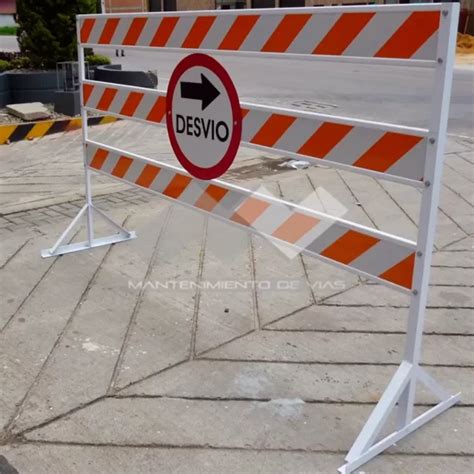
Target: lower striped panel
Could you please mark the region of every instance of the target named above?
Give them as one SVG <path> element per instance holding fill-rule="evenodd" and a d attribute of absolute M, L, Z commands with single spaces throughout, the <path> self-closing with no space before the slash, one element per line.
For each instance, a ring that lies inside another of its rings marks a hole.
<path fill-rule="evenodd" d="M 242 226 L 251 231 L 294 246 L 299 251 L 320 257 L 339 266 L 343 266 L 355 272 L 404 291 L 412 289 L 416 244 L 411 242 L 354 224 L 337 220 L 307 209 L 249 191 L 218 180 L 208 181 L 197 180 L 177 168 L 150 160 L 121 150 L 112 149 L 93 142 L 87 142 L 87 163 L 90 168 L 137 186 L 160 194 L 178 203 L 186 205 L 232 223 Z"/>

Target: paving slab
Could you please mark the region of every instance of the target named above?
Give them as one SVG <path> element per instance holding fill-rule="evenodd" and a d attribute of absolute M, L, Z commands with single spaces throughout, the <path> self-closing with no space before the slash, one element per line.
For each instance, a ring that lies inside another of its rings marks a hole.
<path fill-rule="evenodd" d="M 408 313 L 408 308 L 391 308 L 348 306 L 335 306 L 313 305 L 281 319 L 264 328 L 270 330 L 326 331 L 343 332 L 347 331 L 364 332 L 396 332 L 405 333 Z M 474 335 L 474 315 L 472 309 L 462 308 L 428 308 L 426 312 L 425 325 L 425 334 L 459 334 Z"/>
<path fill-rule="evenodd" d="M 387 287 L 380 285 L 362 285 L 351 288 L 345 292 L 326 299 L 324 304 L 345 305 L 391 306 L 396 307 L 408 307 L 409 301 L 409 297 L 403 293 L 399 293 Z M 447 286 L 439 285 L 430 287 L 428 302 L 428 307 L 441 307 L 472 308 L 472 287 Z"/>
<path fill-rule="evenodd" d="M 201 353 L 246 333 L 256 328 L 257 318 L 255 305 L 256 293 L 253 283 L 253 265 L 250 244 L 250 236 L 243 230 L 235 228 L 214 219 L 208 219 L 206 246 L 203 250 L 204 254 L 202 273 L 199 283 L 202 287 L 199 292 L 199 311 L 201 315 L 196 328 L 195 354 Z"/>
<path fill-rule="evenodd" d="M 33 103 L 10 104 L 6 105 L 7 112 L 22 119 L 26 121 L 33 121 L 37 120 L 46 119 L 51 116 L 51 112 L 40 102 L 31 102 Z"/>
<path fill-rule="evenodd" d="M 2 402 L 2 409 L 0 413 L 0 426 L 5 429 L 16 414 L 16 410 L 21 407 L 24 398 L 33 385 L 50 353 L 88 287 L 107 250 L 103 248 L 95 252 L 86 252 L 82 256 L 74 255 L 69 259 L 57 260 L 48 278 L 40 281 L 35 291 L 14 317 L 9 325 L 0 335 L 0 368 L 0 398 Z M 37 261 L 41 260 L 39 254 L 38 241 L 34 241 Z M 41 399 L 44 404 L 48 403 L 48 399 Z M 65 373 L 71 373 L 70 366 Z"/>
<path fill-rule="evenodd" d="M 149 272 L 140 278 L 130 279 L 135 284 L 143 283 L 141 295 L 133 317 L 130 312 L 131 323 L 127 340 L 124 345 L 124 352 L 114 384 L 115 388 L 121 387 L 187 359 L 191 356 L 191 342 L 195 309 L 195 288 L 191 285 L 197 281 L 198 270 L 201 263 L 200 250 L 202 244 L 204 220 L 202 216 L 177 206 L 172 210 L 160 235 L 154 256 L 150 263 Z M 143 231 L 152 236 L 159 230 L 151 220 Z M 187 283 L 183 288 L 181 282 Z M 181 232 L 184 227 L 187 231 Z"/>
<path fill-rule="evenodd" d="M 60 420 L 25 434 L 26 439 L 51 442 L 60 440 L 68 442 L 125 445 L 155 445 L 200 446 L 290 450 L 299 449 L 313 451 L 335 450 L 340 451 L 348 449 L 370 412 L 371 407 L 357 405 L 305 403 L 298 399 L 292 400 L 284 399 L 265 402 L 223 401 L 133 398 L 129 399 L 105 399 L 78 411 Z M 449 415 L 444 414 L 391 449 L 392 452 L 474 454 L 474 448 L 470 441 L 472 433 L 473 413 L 469 408 L 455 407 L 450 410 Z M 132 411 L 135 416 L 123 418 Z M 439 430 L 444 431 L 445 436 L 439 437 Z"/>
<path fill-rule="evenodd" d="M 3 451 L 6 457 L 17 470 L 23 474 L 62 474 L 66 472 L 73 474 L 110 474 L 139 472 L 144 474 L 160 472 L 207 474 L 286 474 L 290 472 L 302 474 L 325 474 L 335 471 L 343 462 L 344 454 L 326 454 L 322 453 L 223 449 L 187 448 L 143 448 L 100 446 L 74 446 L 43 444 L 24 444 L 4 447 Z M 393 454 L 380 456 L 362 469 L 367 474 L 399 474 L 403 472 L 414 472 L 422 474 L 445 474 L 449 472 L 459 474 L 468 474 L 474 469 L 474 459 L 469 457 L 424 455 L 397 455 Z"/>
<path fill-rule="evenodd" d="M 206 358 L 215 359 L 270 361 L 284 361 L 304 363 L 312 362 L 325 363 L 373 363 L 398 364 L 402 359 L 405 336 L 397 334 L 354 333 L 315 332 L 311 333 L 288 331 L 260 331 L 231 342 L 206 354 Z M 422 362 L 431 365 L 441 365 L 470 366 L 474 365 L 474 336 L 449 336 L 427 335 L 424 339 Z M 439 358 L 442 351 L 443 357 Z"/>
<path fill-rule="evenodd" d="M 149 265 L 149 257 L 156 243 L 156 236 L 144 233 L 139 247 L 136 240 L 101 250 L 103 252 L 108 250 L 107 257 L 94 277 L 93 285 L 88 288 L 87 294 L 82 295 L 73 317 L 67 326 L 42 371 L 42 378 L 35 385 L 24 402 L 24 409 L 15 424 L 14 431 L 55 416 L 103 395 L 108 389 L 136 301 L 140 290 L 127 286 L 127 280 L 143 279 Z M 125 223 L 132 228 L 147 220 L 145 216 L 133 216 Z M 154 222 L 157 228 L 163 221 L 159 218 Z M 81 254 L 76 254 L 74 259 L 81 260 Z M 69 259 L 63 258 L 60 262 L 68 263 Z"/>
<path fill-rule="evenodd" d="M 385 388 L 395 371 L 394 367 L 375 365 L 361 365 L 299 364 L 232 361 L 211 361 L 198 359 L 157 375 L 120 392 L 120 396 L 146 396 L 184 398 L 269 400 L 274 399 L 301 399 L 305 401 L 320 402 L 326 401 L 356 403 L 372 403 L 378 401 Z M 432 367 L 427 370 L 444 386 L 453 393 L 462 392 L 462 404 L 472 404 L 474 399 L 474 390 L 470 378 L 472 368 L 446 367 Z M 417 403 L 435 403 L 439 400 L 421 386 Z"/>

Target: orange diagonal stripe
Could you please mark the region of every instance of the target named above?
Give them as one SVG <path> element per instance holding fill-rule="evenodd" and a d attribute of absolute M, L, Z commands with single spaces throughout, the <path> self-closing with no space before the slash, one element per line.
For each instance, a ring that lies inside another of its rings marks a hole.
<path fill-rule="evenodd" d="M 372 170 L 382 172 L 386 171 L 424 138 L 420 137 L 390 132 L 387 132 L 365 153 L 353 164 L 353 166 Z"/>
<path fill-rule="evenodd" d="M 204 16 L 196 18 L 196 19 L 190 31 L 180 47 L 185 48 L 199 48 L 201 44 L 215 20 L 217 18 L 214 16 Z"/>
<path fill-rule="evenodd" d="M 415 253 L 413 253 L 397 264 L 380 275 L 380 278 L 409 289 L 412 289 L 412 284 L 415 260 Z"/>
<path fill-rule="evenodd" d="M 85 19 L 82 26 L 80 34 L 81 42 L 86 44 L 88 40 L 93 28 L 95 24 L 95 19 Z"/>
<path fill-rule="evenodd" d="M 252 225 L 253 222 L 268 208 L 270 204 L 264 201 L 251 197 L 249 197 L 231 217 L 230 220 L 246 226 Z"/>
<path fill-rule="evenodd" d="M 298 213 L 294 213 L 281 225 L 271 234 L 275 237 L 290 243 L 295 243 L 308 232 L 318 224 L 319 220 L 313 217 Z"/>
<path fill-rule="evenodd" d="M 135 45 L 137 42 L 146 24 L 147 20 L 146 18 L 134 18 L 132 21 L 127 33 L 123 41 L 123 45 Z"/>
<path fill-rule="evenodd" d="M 94 88 L 95 87 L 89 84 L 83 84 L 83 95 L 84 105 L 87 105 L 87 103 L 93 91 Z"/>
<path fill-rule="evenodd" d="M 174 30 L 176 25 L 179 20 L 179 17 L 164 17 L 161 21 L 153 38 L 149 46 L 160 47 L 165 46 Z"/>
<path fill-rule="evenodd" d="M 177 174 L 171 181 L 163 192 L 166 195 L 175 199 L 179 197 L 193 179 L 189 177 L 182 175 Z"/>
<path fill-rule="evenodd" d="M 113 169 L 111 174 L 116 177 L 123 178 L 131 165 L 134 161 L 132 159 L 127 157 L 121 156 Z"/>
<path fill-rule="evenodd" d="M 324 122 L 307 141 L 298 151 L 297 153 L 318 158 L 325 158 L 328 153 L 351 131 L 353 127 L 347 125 L 325 122 Z"/>
<path fill-rule="evenodd" d="M 210 212 L 222 199 L 229 191 L 219 186 L 213 185 L 209 185 L 207 188 L 197 201 L 195 206 L 199 208 Z"/>
<path fill-rule="evenodd" d="M 226 35 L 217 49 L 224 50 L 238 50 L 247 37 L 250 32 L 260 17 L 259 15 L 242 15 L 237 17 Z"/>
<path fill-rule="evenodd" d="M 147 188 L 149 188 L 157 175 L 160 171 L 159 167 L 153 165 L 147 164 L 143 169 L 140 175 L 135 182 L 138 185 Z"/>
<path fill-rule="evenodd" d="M 241 108 L 241 112 L 242 118 L 243 120 L 249 112 L 249 109 L 247 109 Z"/>
<path fill-rule="evenodd" d="M 331 29 L 313 51 L 313 54 L 328 55 L 341 55 L 354 40 L 376 13 L 344 13 L 338 19 Z"/>
<path fill-rule="evenodd" d="M 284 16 L 277 27 L 264 45 L 261 51 L 264 52 L 285 52 L 311 17 L 311 14 L 289 14 Z"/>
<path fill-rule="evenodd" d="M 144 94 L 139 92 L 131 92 L 128 96 L 120 112 L 121 115 L 132 116 L 133 116 L 136 110 L 144 96 Z"/>
<path fill-rule="evenodd" d="M 151 110 L 146 118 L 146 120 L 153 122 L 159 123 L 163 120 L 166 110 L 166 99 L 163 97 L 159 97 L 155 102 Z"/>
<path fill-rule="evenodd" d="M 297 119 L 294 117 L 276 114 L 272 114 L 270 117 L 252 139 L 251 143 L 257 144 L 270 147 L 273 146 L 293 123 Z"/>
<path fill-rule="evenodd" d="M 99 39 L 99 44 L 109 44 L 111 41 L 118 25 L 120 20 L 119 18 L 109 18 L 111 19 L 107 19 L 103 30 L 101 35 Z"/>
<path fill-rule="evenodd" d="M 430 37 L 439 29 L 440 15 L 440 11 L 424 12 L 413 12 L 399 28 L 381 48 L 374 57 L 399 58 L 411 58 Z"/>
<path fill-rule="evenodd" d="M 98 149 L 95 154 L 92 160 L 91 161 L 89 166 L 96 169 L 101 169 L 106 159 L 109 154 L 109 152 L 103 149 Z"/>
<path fill-rule="evenodd" d="M 106 88 L 97 106 L 97 109 L 105 111 L 109 111 L 108 110 L 111 104 L 117 93 L 117 89 L 110 88 Z"/>
<path fill-rule="evenodd" d="M 350 230 L 338 239 L 321 253 L 321 255 L 328 258 L 344 264 L 348 264 L 357 258 L 377 243 L 379 242 L 379 239 L 354 231 Z"/>

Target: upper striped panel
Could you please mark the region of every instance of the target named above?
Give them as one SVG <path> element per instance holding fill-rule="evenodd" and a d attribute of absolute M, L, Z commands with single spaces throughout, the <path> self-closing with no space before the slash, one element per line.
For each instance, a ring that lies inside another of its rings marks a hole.
<path fill-rule="evenodd" d="M 311 8 L 264 10 L 215 11 L 167 14 L 96 15 L 79 17 L 80 41 L 82 45 L 140 46 L 141 47 L 273 53 L 290 53 L 294 54 L 413 60 L 435 60 L 441 9 L 447 9 L 450 5 L 434 4 L 429 5 Z"/>

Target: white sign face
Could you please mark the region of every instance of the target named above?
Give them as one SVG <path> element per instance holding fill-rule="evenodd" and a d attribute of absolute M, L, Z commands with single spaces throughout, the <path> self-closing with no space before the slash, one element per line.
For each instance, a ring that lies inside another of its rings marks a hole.
<path fill-rule="evenodd" d="M 173 148 L 179 161 L 186 170 L 199 179 L 213 179 L 225 173 L 235 158 L 241 138 L 242 120 L 239 102 L 236 90 L 228 74 L 218 62 L 209 56 L 201 54 L 192 54 L 178 64 L 171 77 L 167 94 L 167 118 L 168 134 Z"/>

